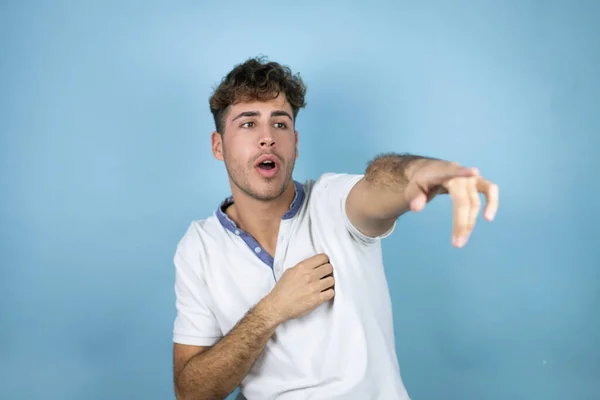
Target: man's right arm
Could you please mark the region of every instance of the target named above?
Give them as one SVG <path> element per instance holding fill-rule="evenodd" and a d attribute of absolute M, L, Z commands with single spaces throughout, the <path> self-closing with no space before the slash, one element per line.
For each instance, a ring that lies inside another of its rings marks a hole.
<path fill-rule="evenodd" d="M 214 345 L 210 347 L 200 347 L 174 344 L 174 363 L 175 385 L 176 394 L 178 399 L 224 399 L 236 388 L 247 374 L 274 332 L 278 322 L 271 316 L 266 304 L 261 302 L 247 313 L 230 332 Z"/>
<path fill-rule="evenodd" d="M 225 399 L 241 382 L 249 371 L 278 325 L 286 321 L 306 314 L 318 306 L 334 297 L 334 286 L 333 270 L 326 255 L 318 254 L 285 271 L 271 292 L 264 298 L 241 319 L 228 334 L 211 347 L 203 347 L 174 344 L 174 374 L 175 392 L 178 400 L 199 399 Z"/>

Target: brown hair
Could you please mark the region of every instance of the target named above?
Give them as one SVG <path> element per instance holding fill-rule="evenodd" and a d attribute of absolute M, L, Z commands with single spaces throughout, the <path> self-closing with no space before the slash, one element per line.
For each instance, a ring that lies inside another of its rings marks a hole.
<path fill-rule="evenodd" d="M 257 100 L 265 101 L 275 98 L 281 93 L 285 95 L 293 110 L 293 116 L 295 120 L 299 110 L 305 107 L 306 86 L 298 74 L 292 74 L 290 68 L 275 62 L 269 62 L 262 57 L 248 59 L 243 63 L 237 65 L 227 74 L 216 88 L 209 101 L 211 113 L 213 114 L 216 129 L 222 136 L 225 126 L 225 116 L 229 106 L 241 102 Z"/>

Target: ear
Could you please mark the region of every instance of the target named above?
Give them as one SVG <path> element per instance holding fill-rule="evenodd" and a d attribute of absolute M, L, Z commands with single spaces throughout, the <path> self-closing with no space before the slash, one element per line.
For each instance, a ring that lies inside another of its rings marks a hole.
<path fill-rule="evenodd" d="M 296 131 L 294 132 L 295 138 L 296 154 L 296 160 L 298 157 L 298 153 L 299 155 L 298 148 L 298 132 Z"/>
<path fill-rule="evenodd" d="M 218 160 L 222 161 L 224 160 L 223 151 L 223 140 L 222 135 L 215 131 L 214 131 L 211 136 L 212 148 L 213 156 Z"/>

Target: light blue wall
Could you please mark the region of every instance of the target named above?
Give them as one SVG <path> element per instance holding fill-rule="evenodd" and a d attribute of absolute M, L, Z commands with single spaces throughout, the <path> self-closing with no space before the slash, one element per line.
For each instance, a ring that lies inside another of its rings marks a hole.
<path fill-rule="evenodd" d="M 421 214 L 405 216 L 385 245 L 385 260 L 393 302 L 398 354 L 406 386 L 415 400 L 600 399 L 600 271 L 598 185 L 600 130 L 600 2 L 591 1 L 512 1 L 339 2 L 162 2 L 4 2 L 0 7 L 0 399 L 172 399 L 170 342 L 174 308 L 172 253 L 190 220 L 206 217 L 229 192 L 223 166 L 212 158 L 209 145 L 212 123 L 207 104 L 211 89 L 234 64 L 261 53 L 300 71 L 309 87 L 308 108 L 299 114 L 300 154 L 295 179 L 302 180 L 328 172 L 362 172 L 368 160 L 381 151 L 408 151 L 460 161 L 477 167 L 501 187 L 501 208 L 495 223 L 480 221 L 469 245 L 461 251 L 450 247 L 451 207 L 449 199 L 438 199 Z"/>

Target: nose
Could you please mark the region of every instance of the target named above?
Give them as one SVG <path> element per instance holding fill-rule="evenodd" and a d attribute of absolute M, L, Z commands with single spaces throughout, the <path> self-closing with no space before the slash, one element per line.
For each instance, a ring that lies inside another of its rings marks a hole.
<path fill-rule="evenodd" d="M 269 148 L 274 146 L 275 144 L 274 138 L 270 135 L 265 135 L 264 137 L 260 139 L 259 143 L 259 147 L 264 148 Z"/>

